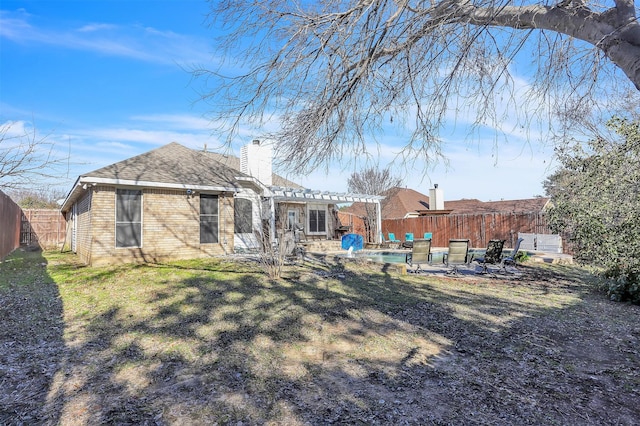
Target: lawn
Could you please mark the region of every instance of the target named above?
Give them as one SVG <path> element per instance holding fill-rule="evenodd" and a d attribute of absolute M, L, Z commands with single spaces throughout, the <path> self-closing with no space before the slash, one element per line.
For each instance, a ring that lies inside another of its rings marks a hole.
<path fill-rule="evenodd" d="M 257 263 L 212 259 L 157 265 L 133 265 L 93 268 L 81 265 L 72 254 L 17 251 L 0 265 L 0 424 L 151 424 L 155 425 L 214 424 L 252 425 L 257 424 L 546 424 L 640 424 L 640 306 L 611 302 L 598 290 L 597 281 L 584 269 L 574 266 L 524 265 L 520 276 L 448 278 L 429 276 L 399 275 L 356 263 L 336 264 L 309 263 L 287 267 L 282 279 L 270 282 Z"/>

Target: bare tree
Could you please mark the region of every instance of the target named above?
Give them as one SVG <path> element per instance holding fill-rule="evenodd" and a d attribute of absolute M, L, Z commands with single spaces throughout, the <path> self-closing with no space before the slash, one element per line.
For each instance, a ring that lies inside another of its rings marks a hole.
<path fill-rule="evenodd" d="M 385 191 L 402 185 L 402 178 L 393 175 L 389 167 L 381 170 L 374 167 L 370 167 L 359 172 L 352 173 L 348 180 L 348 189 L 350 192 L 375 195 L 382 195 Z M 376 240 L 377 220 L 377 208 L 375 204 L 367 203 L 363 203 L 366 216 L 365 226 L 366 238 L 369 242 Z"/>
<path fill-rule="evenodd" d="M 35 128 L 30 130 L 23 127 L 21 122 L 8 122 L 0 125 L 0 190 L 42 189 L 57 183 L 63 175 L 64 168 L 68 167 L 68 156 L 62 155 L 55 150 L 55 145 L 47 140 L 48 135 L 39 136 Z"/>
<path fill-rule="evenodd" d="M 213 84 L 203 96 L 214 105 L 214 120 L 230 139 L 243 124 L 262 126 L 278 114 L 283 127 L 269 135 L 279 142 L 277 155 L 302 174 L 348 153 L 359 155 L 368 152 L 365 140 L 391 124 L 409 118 L 412 135 L 400 153 L 404 160 L 417 160 L 426 164 L 442 155 L 438 136 L 444 124 L 462 116 L 478 129 L 483 126 L 500 127 L 507 118 L 518 117 L 512 128 L 528 129 L 535 116 L 548 123 L 560 117 L 559 134 L 573 121 L 591 117 L 595 110 L 610 116 L 614 101 L 625 95 L 636 97 L 640 82 L 640 29 L 633 0 L 617 0 L 605 3 L 581 0 L 553 0 L 546 2 L 495 0 L 331 0 L 315 1 L 267 0 L 211 0 L 212 24 L 227 30 L 219 40 L 225 59 L 217 70 L 197 69 L 194 74 Z"/>
<path fill-rule="evenodd" d="M 297 243 L 294 233 L 294 230 L 286 229 L 282 223 L 277 224 L 273 230 L 271 227 L 269 200 L 262 200 L 257 203 L 261 224 L 255 228 L 252 217 L 247 217 L 248 221 L 240 226 L 247 226 L 247 230 L 251 228 L 255 239 L 255 245 L 251 242 L 247 248 L 252 252 L 255 250 L 257 257 L 263 271 L 268 275 L 270 279 L 279 279 L 284 269 L 285 265 L 303 260 L 304 254 L 304 248 Z M 275 217 L 276 222 L 286 220 L 286 207 L 279 205 Z"/>
<path fill-rule="evenodd" d="M 374 167 L 370 167 L 359 172 L 352 173 L 347 182 L 348 190 L 352 192 L 364 194 L 379 195 L 391 188 L 399 186 L 402 184 L 402 179 L 398 176 L 392 175 L 390 168 L 387 168 L 380 170 Z"/>
<path fill-rule="evenodd" d="M 44 187 L 37 187 L 39 188 L 28 189 L 24 188 L 8 190 L 7 193 L 14 202 L 24 209 L 60 209 L 59 200 L 64 199 L 66 193 L 59 189 Z"/>

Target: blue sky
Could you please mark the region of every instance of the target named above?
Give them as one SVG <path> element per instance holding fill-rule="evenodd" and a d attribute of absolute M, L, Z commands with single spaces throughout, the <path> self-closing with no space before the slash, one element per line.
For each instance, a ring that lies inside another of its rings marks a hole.
<path fill-rule="evenodd" d="M 188 70 L 194 66 L 215 67 L 215 29 L 207 26 L 208 3 L 204 0 L 21 1 L 1 0 L 0 7 L 0 123 L 15 122 L 14 129 L 34 127 L 63 153 L 70 152 L 70 164 L 63 180 L 55 185 L 67 191 L 78 175 L 147 151 L 174 141 L 190 147 L 214 149 L 221 145 L 211 134 L 210 123 L 205 117 L 210 106 L 198 101 L 200 84 L 194 82 Z M 396 168 L 406 186 L 425 193 L 436 183 L 442 188 L 446 199 L 477 198 L 485 201 L 527 198 L 543 194 L 542 181 L 551 171 L 553 149 L 519 133 L 508 131 L 496 151 L 492 137 L 462 141 L 459 135 L 465 133 L 464 121 L 459 121 L 455 130 L 443 134 L 443 151 L 449 160 L 449 166 L 434 165 L 425 177 L 421 165 L 414 170 Z M 357 163 L 346 165 L 333 165 L 327 174 L 324 170 L 306 176 L 290 178 L 309 188 L 344 192 L 349 175 L 358 169 Z M 384 135 L 380 149 L 380 164 L 384 168 L 401 146 L 403 135 Z M 240 146 L 253 138 L 247 129 L 233 144 L 234 153 L 238 156 Z"/>

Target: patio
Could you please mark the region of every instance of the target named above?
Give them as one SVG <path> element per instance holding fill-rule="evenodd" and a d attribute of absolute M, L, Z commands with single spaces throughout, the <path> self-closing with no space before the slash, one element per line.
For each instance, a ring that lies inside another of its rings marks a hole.
<path fill-rule="evenodd" d="M 385 249 L 367 249 L 356 252 L 351 256 L 344 250 L 318 251 L 307 249 L 306 255 L 317 259 L 340 262 L 346 261 L 359 262 L 365 262 L 371 265 L 377 264 L 386 271 L 393 270 L 402 275 L 415 272 L 417 265 L 411 266 L 404 261 L 405 256 L 412 250 L 404 249 L 391 250 Z M 434 258 L 430 264 L 420 264 L 421 274 L 460 277 L 471 276 L 478 277 L 483 275 L 475 273 L 482 269 L 472 259 L 483 255 L 486 249 L 474 248 L 469 251 L 471 258 L 469 263 L 457 268 L 457 274 L 449 274 L 451 268 L 442 262 L 443 256 L 448 251 L 448 247 L 436 247 L 431 249 Z M 573 264 L 573 259 L 571 255 L 559 253 L 549 253 L 540 251 L 526 250 L 528 256 L 527 263 Z M 490 265 L 487 276 L 518 277 L 522 272 L 516 267 L 507 266 L 505 274 L 498 265 Z M 509 254 L 509 248 L 505 251 Z"/>

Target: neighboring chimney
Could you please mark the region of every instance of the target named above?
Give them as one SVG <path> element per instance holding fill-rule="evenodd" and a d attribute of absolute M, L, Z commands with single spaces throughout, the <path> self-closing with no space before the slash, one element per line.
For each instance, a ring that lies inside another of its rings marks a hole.
<path fill-rule="evenodd" d="M 268 186 L 272 185 L 272 145 L 261 143 L 261 141 L 256 139 L 249 144 L 242 147 L 241 152 L 240 171 L 254 177 L 262 183 Z"/>
<path fill-rule="evenodd" d="M 444 200 L 443 191 L 438 188 L 438 184 L 434 184 L 434 188 L 429 190 L 429 210 L 444 210 Z"/>

